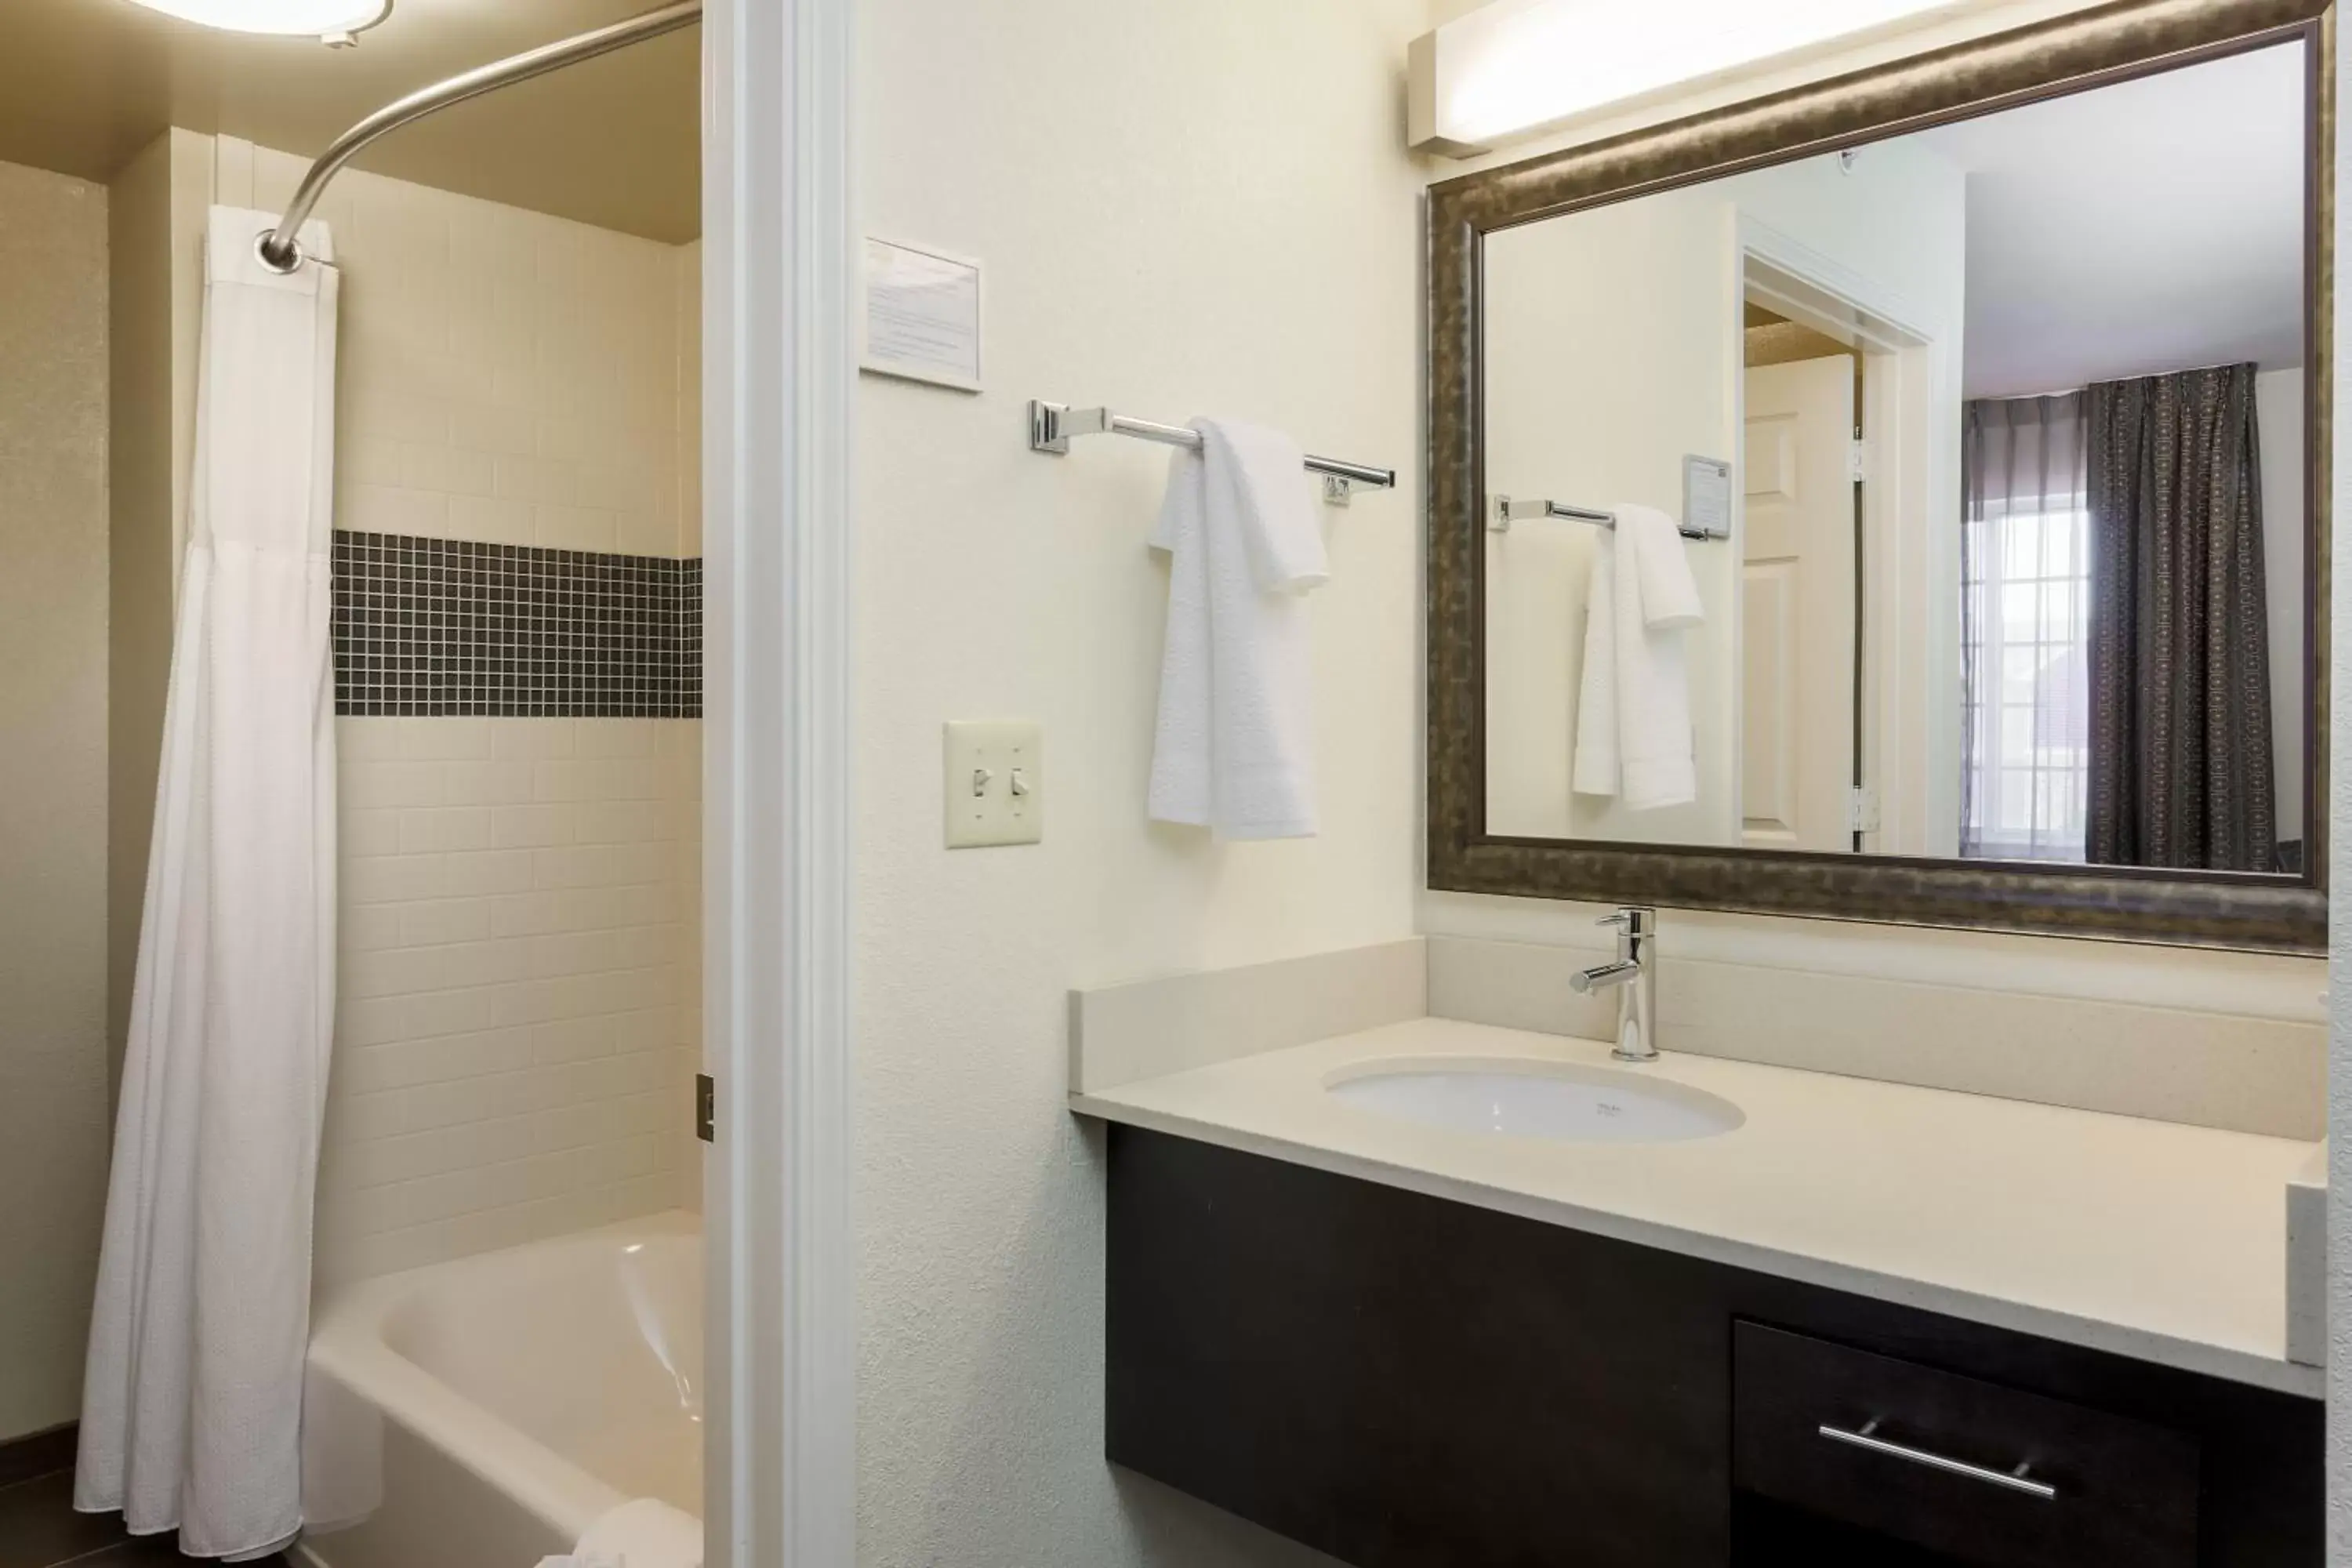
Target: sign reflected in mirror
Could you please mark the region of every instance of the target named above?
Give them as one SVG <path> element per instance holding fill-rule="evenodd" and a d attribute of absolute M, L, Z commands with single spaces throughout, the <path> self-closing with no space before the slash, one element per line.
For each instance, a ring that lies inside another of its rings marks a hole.
<path fill-rule="evenodd" d="M 2300 40 L 2239 53 L 1831 153 L 1493 229 L 1478 251 L 1485 833 L 1492 837 L 2301 876 L 2306 840 L 2311 526 L 2306 504 L 2312 85 Z"/>

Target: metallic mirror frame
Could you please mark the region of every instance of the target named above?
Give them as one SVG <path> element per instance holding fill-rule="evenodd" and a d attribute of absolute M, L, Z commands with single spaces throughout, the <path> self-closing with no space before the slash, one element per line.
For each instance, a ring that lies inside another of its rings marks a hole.
<path fill-rule="evenodd" d="M 1429 194 L 1428 885 L 1438 889 L 2297 952 L 2323 952 L 2326 942 L 2326 790 L 2334 92 L 2332 12 L 2323 0 L 2126 0 L 1433 186 Z M 2265 45 L 2304 42 L 2312 88 L 2306 163 L 2306 721 L 2305 871 L 2297 878 L 2116 867 L 2048 868 L 2013 863 L 1503 837 L 1486 832 L 1482 259 L 1484 237 L 1499 229 L 1891 136 Z"/>

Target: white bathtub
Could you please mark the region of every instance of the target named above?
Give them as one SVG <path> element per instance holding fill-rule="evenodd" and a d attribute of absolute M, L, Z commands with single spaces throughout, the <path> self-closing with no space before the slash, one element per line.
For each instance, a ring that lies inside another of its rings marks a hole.
<path fill-rule="evenodd" d="M 299 1554 L 319 1568 L 532 1568 L 541 1555 L 566 1552 L 593 1519 L 630 1498 L 654 1496 L 698 1516 L 701 1513 L 701 1238 L 696 1216 L 677 1213 L 370 1280 L 341 1293 L 317 1314 L 310 1353 L 304 1424 L 306 1530 Z"/>

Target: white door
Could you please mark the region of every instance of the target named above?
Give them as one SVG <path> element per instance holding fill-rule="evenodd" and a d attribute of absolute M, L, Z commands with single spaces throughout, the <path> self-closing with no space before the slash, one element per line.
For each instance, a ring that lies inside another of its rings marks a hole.
<path fill-rule="evenodd" d="M 1851 851 L 1856 641 L 1853 360 L 1843 355 L 1747 370 L 1743 467 L 1745 503 L 1742 595 L 1742 840 L 1749 846 L 1829 851 Z"/>

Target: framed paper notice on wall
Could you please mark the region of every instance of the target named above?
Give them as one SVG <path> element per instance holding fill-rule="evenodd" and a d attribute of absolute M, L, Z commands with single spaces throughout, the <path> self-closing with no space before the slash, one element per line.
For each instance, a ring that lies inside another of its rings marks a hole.
<path fill-rule="evenodd" d="M 865 300 L 861 323 L 860 364 L 867 371 L 973 392 L 982 390 L 982 266 L 978 260 L 869 237 L 864 246 Z"/>

